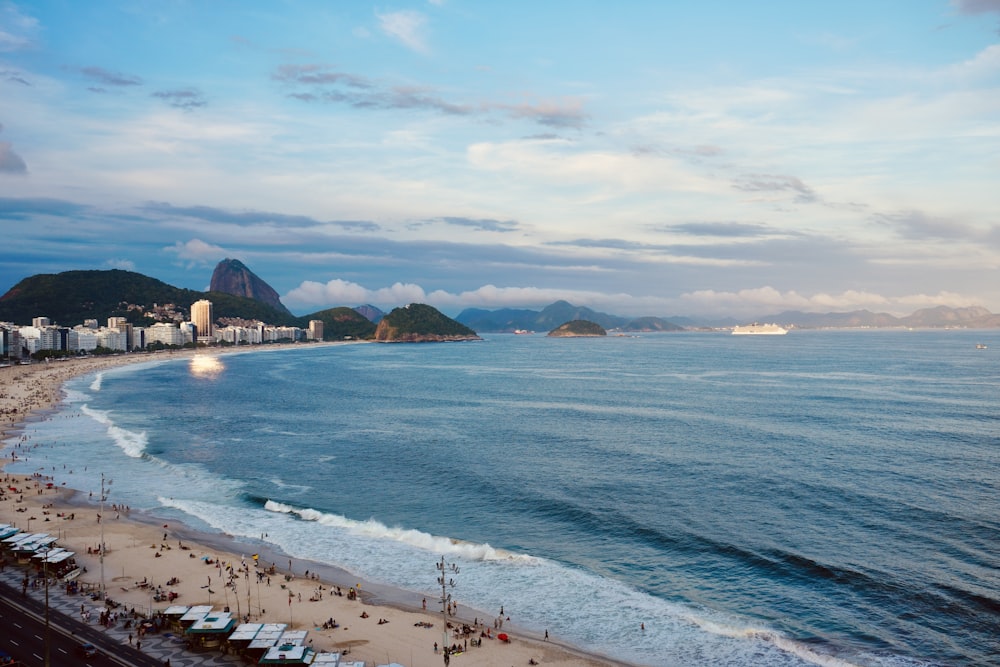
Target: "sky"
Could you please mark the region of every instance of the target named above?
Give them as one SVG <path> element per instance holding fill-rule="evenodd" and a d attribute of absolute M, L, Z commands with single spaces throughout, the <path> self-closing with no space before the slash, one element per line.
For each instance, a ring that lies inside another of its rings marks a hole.
<path fill-rule="evenodd" d="M 465 308 L 540 308 L 559 299 L 620 315 L 755 317 L 787 310 L 839 312 L 861 309 L 904 315 L 937 305 L 1000 307 L 1000 0 L 646 1 L 391 0 L 0 0 L 0 294 L 30 275 L 84 269 L 129 269 L 186 289 L 207 290 L 214 265 L 236 257 L 275 288 L 296 315 L 336 306 L 430 304 L 453 316 Z"/>

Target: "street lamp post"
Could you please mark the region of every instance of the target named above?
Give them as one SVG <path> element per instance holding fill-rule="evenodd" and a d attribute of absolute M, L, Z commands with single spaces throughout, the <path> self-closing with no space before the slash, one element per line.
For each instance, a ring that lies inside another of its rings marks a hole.
<path fill-rule="evenodd" d="M 50 667 L 50 627 L 49 604 L 49 581 L 47 571 L 47 565 L 49 554 L 52 546 L 46 545 L 44 549 L 45 556 L 43 560 L 43 572 L 45 591 L 45 625 L 44 648 L 44 667 Z"/>
<path fill-rule="evenodd" d="M 460 572 L 458 567 L 455 563 L 448 564 L 443 555 L 440 561 L 435 565 L 440 574 L 437 580 L 442 589 L 441 601 L 442 607 L 442 651 L 444 655 L 445 664 L 449 664 L 448 647 L 448 628 L 447 615 L 451 600 L 451 596 L 447 589 L 456 587 L 454 579 L 449 577 L 448 572 L 456 575 Z"/>
<path fill-rule="evenodd" d="M 106 499 L 105 482 L 105 477 L 102 472 L 101 477 L 100 511 L 99 522 L 101 527 L 100 532 L 100 546 L 99 550 L 100 570 L 101 581 L 100 582 L 100 598 L 102 601 L 106 599 L 104 566 L 105 547 L 104 534 L 104 503 Z M 108 479 L 107 484 L 108 488 L 113 480 Z"/>

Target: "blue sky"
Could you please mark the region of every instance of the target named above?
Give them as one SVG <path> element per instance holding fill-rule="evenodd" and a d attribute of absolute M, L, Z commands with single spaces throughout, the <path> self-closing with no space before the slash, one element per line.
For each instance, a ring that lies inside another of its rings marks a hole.
<path fill-rule="evenodd" d="M 466 307 L 540 307 L 559 299 L 625 315 L 762 315 L 788 309 L 828 312 L 864 308 L 901 314 L 934 305 L 1000 307 L 1000 0 L 907 0 L 872 2 L 565 2 L 254 0 L 0 0 L 0 293 L 30 274 L 125 267 L 182 287 L 204 290 L 219 259 L 237 257 L 273 286 L 293 313 L 368 302 L 385 308 L 419 301 L 453 314 Z"/>

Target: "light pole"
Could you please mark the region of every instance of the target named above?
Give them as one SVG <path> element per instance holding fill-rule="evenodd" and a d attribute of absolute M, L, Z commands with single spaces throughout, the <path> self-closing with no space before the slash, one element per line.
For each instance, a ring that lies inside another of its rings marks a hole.
<path fill-rule="evenodd" d="M 102 472 L 101 477 L 100 511 L 99 522 L 101 526 L 100 533 L 100 546 L 99 553 L 101 582 L 100 583 L 100 599 L 105 601 L 105 585 L 104 562 L 105 551 L 104 530 L 104 503 L 106 499 L 105 484 L 105 478 Z M 108 479 L 107 485 L 109 488 L 113 480 Z"/>
<path fill-rule="evenodd" d="M 448 627 L 447 617 L 448 609 L 451 600 L 451 596 L 448 592 L 448 588 L 454 588 L 456 584 L 453 578 L 448 577 L 449 572 L 456 575 L 459 573 L 459 567 L 455 563 L 447 564 L 443 555 L 440 560 L 435 566 L 440 573 L 437 580 L 442 589 L 441 601 L 442 607 L 442 631 L 443 635 L 442 644 L 442 651 L 445 657 L 445 662 L 447 665 L 449 661 L 448 652 Z"/>
<path fill-rule="evenodd" d="M 44 649 L 44 667 L 50 667 L 50 628 L 49 605 L 49 582 L 47 572 L 47 565 L 49 554 L 51 549 L 51 545 L 45 545 L 44 550 L 45 556 L 43 560 L 43 573 L 45 588 L 45 626 Z"/>

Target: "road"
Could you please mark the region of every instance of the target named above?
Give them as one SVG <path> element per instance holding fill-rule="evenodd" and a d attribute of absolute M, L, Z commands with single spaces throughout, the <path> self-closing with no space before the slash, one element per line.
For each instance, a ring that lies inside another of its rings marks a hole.
<path fill-rule="evenodd" d="M 161 667 L 164 663 L 159 659 L 147 655 L 94 628 L 64 614 L 50 610 L 49 617 L 49 665 L 57 667 L 65 665 L 91 665 L 95 666 L 118 665 L 122 667 Z M 27 667 L 45 667 L 45 640 L 46 630 L 44 601 L 36 599 L 32 596 L 22 596 L 21 591 L 0 580 L 0 649 L 8 653 Z M 78 655 L 76 649 L 83 642 L 92 643 L 99 649 L 98 658 L 85 658 Z"/>

